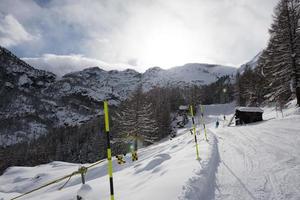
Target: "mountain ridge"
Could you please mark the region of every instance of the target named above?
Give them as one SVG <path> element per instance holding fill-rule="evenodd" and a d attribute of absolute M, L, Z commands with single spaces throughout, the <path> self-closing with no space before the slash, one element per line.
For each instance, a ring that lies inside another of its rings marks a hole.
<path fill-rule="evenodd" d="M 130 94 L 138 85 L 142 84 L 144 91 L 148 91 L 156 87 L 177 87 L 182 88 L 194 85 L 200 86 L 217 81 L 220 76 L 226 75 L 233 76 L 236 70 L 235 68 L 229 68 L 217 65 L 201 64 L 192 63 L 166 70 L 156 67 L 148 69 L 145 73 L 140 73 L 132 69 L 128 69 L 120 71 L 116 70 L 107 71 L 97 67 L 87 68 L 83 70 L 66 74 L 60 78 L 53 73 L 42 70 L 36 69 L 20 59 L 7 49 L 0 47 L 0 94 L 2 97 L 0 101 L 0 146 L 12 145 L 19 142 L 29 141 L 47 133 L 53 128 L 76 126 L 87 122 L 102 114 L 102 101 L 106 99 L 110 105 L 117 105 L 122 101 L 128 98 Z"/>

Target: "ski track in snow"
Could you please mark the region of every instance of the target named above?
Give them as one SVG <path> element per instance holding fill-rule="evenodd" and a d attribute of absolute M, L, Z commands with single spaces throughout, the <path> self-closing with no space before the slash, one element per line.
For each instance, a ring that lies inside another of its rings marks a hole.
<path fill-rule="evenodd" d="M 218 130 L 214 130 L 218 140 L 219 157 L 220 161 L 216 176 L 216 182 L 215 199 L 234 199 L 253 200 L 272 199 L 281 200 L 285 199 L 300 200 L 300 119 L 300 115 L 294 118 L 290 118 L 278 120 L 272 120 L 251 125 L 239 127 L 230 127 L 222 128 Z"/>

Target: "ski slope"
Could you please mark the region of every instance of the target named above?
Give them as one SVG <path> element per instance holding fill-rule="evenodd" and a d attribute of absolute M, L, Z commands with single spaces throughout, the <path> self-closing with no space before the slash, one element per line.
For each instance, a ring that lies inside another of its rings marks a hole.
<path fill-rule="evenodd" d="M 198 124 L 198 130 L 199 149 L 201 160 L 197 162 L 195 150 L 194 139 L 189 132 L 189 124 L 187 129 L 179 129 L 177 137 L 172 140 L 167 139 L 139 151 L 139 160 L 132 163 L 127 155 L 125 165 L 119 165 L 113 160 L 115 192 L 115 199 L 136 200 L 163 200 L 167 199 L 188 200 L 224 199 L 237 200 L 248 200 L 281 199 L 300 200 L 300 112 L 295 107 L 295 102 L 291 102 L 283 112 L 284 119 L 280 113 L 276 114 L 274 108 L 265 108 L 264 117 L 265 121 L 244 126 L 236 127 L 228 127 L 222 121 L 224 114 L 228 120 L 234 109 L 234 104 L 214 105 L 205 106 L 205 120 L 208 124 L 208 143 L 203 138 L 203 131 L 200 127 L 199 112 L 195 120 Z M 56 161 L 51 163 L 34 167 L 11 167 L 0 178 L 0 199 L 6 200 L 77 170 L 80 165 Z M 87 181 L 85 187 L 81 188 L 81 180 L 79 176 L 74 176 L 62 191 L 57 189 L 66 182 L 59 183 L 20 199 L 32 199 L 59 200 L 57 199 L 75 200 L 78 192 L 88 199 L 109 199 L 109 180 L 107 176 L 107 163 L 105 162 L 87 171 Z M 217 119 L 222 122 L 217 130 L 213 125 Z"/>
<path fill-rule="evenodd" d="M 208 185 L 215 174 L 214 163 L 216 145 L 214 137 L 210 135 L 208 143 L 199 137 L 199 149 L 201 160 L 197 161 L 193 136 L 189 133 L 189 129 L 180 129 L 177 137 L 171 140 L 167 139 L 161 142 L 143 149 L 139 150 L 139 161 L 132 163 L 129 156 L 126 158 L 127 162 L 125 165 L 118 165 L 114 158 L 113 165 L 114 171 L 115 199 L 142 200 L 147 200 L 154 199 L 158 200 L 173 199 L 198 199 L 203 195 L 208 196 L 214 194 L 214 189 L 213 185 Z M 80 165 L 62 162 L 53 162 L 48 164 L 32 167 L 13 167 L 8 169 L 0 178 L 0 198 L 7 200 L 13 197 L 42 185 L 77 170 Z M 109 180 L 107 174 L 107 163 L 105 162 L 87 172 L 86 183 L 90 186 L 83 189 L 86 199 L 109 199 Z M 58 188 L 63 185 L 65 181 L 48 187 L 39 191 L 33 193 L 21 199 L 28 199 L 37 200 L 41 199 L 50 200 L 67 200 L 76 199 L 77 193 L 81 186 L 81 176 L 71 177 L 71 179 L 64 189 L 58 191 Z"/>
<path fill-rule="evenodd" d="M 245 200 L 262 199 L 281 199 L 300 200 L 300 115 L 293 109 L 288 109 L 284 111 L 285 117 L 276 119 L 276 113 L 270 109 L 266 109 L 265 117 L 267 121 L 239 127 L 229 127 L 218 129 L 210 129 L 217 135 L 219 158 L 219 165 L 216 176 L 216 182 L 215 199 L 221 200 L 232 199 L 241 199 Z"/>
<path fill-rule="evenodd" d="M 273 120 L 243 127 L 228 127 L 215 131 L 218 139 L 219 165 L 217 173 L 215 199 L 241 199 L 245 200 L 258 199 L 300 199 L 300 117 L 294 117 L 285 119 Z"/>

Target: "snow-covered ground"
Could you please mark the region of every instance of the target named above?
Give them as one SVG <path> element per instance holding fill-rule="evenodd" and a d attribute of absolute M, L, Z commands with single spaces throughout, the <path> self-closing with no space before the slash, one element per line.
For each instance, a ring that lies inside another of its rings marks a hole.
<path fill-rule="evenodd" d="M 216 182 L 215 199 L 241 199 L 245 200 L 260 199 L 287 199 L 300 200 L 300 113 L 296 111 L 292 103 L 289 108 L 284 110 L 284 119 L 279 113 L 277 118 L 276 113 L 273 108 L 265 108 L 265 113 L 264 117 L 267 121 L 256 123 L 250 125 L 238 127 L 229 127 L 218 129 L 212 129 L 217 137 L 219 157 L 219 166 L 216 175 Z"/>
<path fill-rule="evenodd" d="M 200 197 L 200 194 L 207 195 L 213 194 L 214 188 L 207 184 L 215 173 L 214 165 L 215 167 L 214 159 L 216 154 L 214 145 L 215 139 L 211 134 L 208 143 L 199 137 L 199 149 L 201 160 L 196 160 L 196 156 L 194 140 L 190 134 L 188 129 L 180 129 L 177 137 L 171 140 L 166 140 L 159 143 L 143 149 L 139 150 L 139 161 L 132 163 L 129 156 L 126 158 L 127 163 L 121 166 L 117 164 L 116 160 L 113 160 L 115 192 L 115 199 L 143 200 L 152 199 L 160 200 L 171 199 L 196 199 Z M 77 170 L 79 165 L 61 162 L 54 162 L 47 164 L 34 167 L 13 167 L 8 169 L 0 178 L 0 196 L 6 200 Z M 87 183 L 91 188 L 88 199 L 109 199 L 109 180 L 107 174 L 107 163 L 105 162 L 91 169 L 87 173 Z M 57 190 L 65 181 L 51 186 L 45 189 L 33 193 L 23 199 L 52 199 L 62 200 L 75 199 L 77 192 L 81 186 L 81 180 L 80 175 L 72 178 L 65 188 L 59 191 Z M 198 193 L 199 189 L 202 193 Z"/>
<path fill-rule="evenodd" d="M 284 110 L 284 118 L 271 107 L 265 109 L 264 117 L 265 121 L 245 126 L 235 127 L 220 126 L 217 130 L 214 126 L 216 119 L 222 120 L 224 115 L 229 119 L 235 104 L 213 105 L 204 107 L 209 129 L 208 133 L 209 141 L 203 140 L 203 129 L 198 137 L 199 141 L 200 162 L 196 160 L 194 140 L 187 129 L 180 129 L 177 137 L 172 140 L 166 140 L 140 150 L 138 162 L 131 163 L 130 156 L 126 157 L 127 163 L 121 166 L 113 160 L 115 192 L 115 199 L 142 200 L 148 200 L 177 199 L 181 200 L 230 199 L 244 200 L 251 199 L 300 199 L 300 113 L 295 108 L 295 102 L 291 102 L 288 108 Z M 6 200 L 60 177 L 77 170 L 80 165 L 61 162 L 54 162 L 34 167 L 11 167 L 0 178 L 0 198 Z M 86 187 L 82 190 L 89 193 L 87 199 L 109 199 L 109 181 L 107 175 L 107 163 L 105 162 L 87 171 L 87 183 L 91 188 Z M 75 175 L 63 190 L 57 190 L 64 182 L 59 183 L 25 197 L 22 199 L 62 199 L 67 200 L 76 199 L 76 195 L 81 186 L 81 178 Z M 195 122 L 201 121 L 197 117 Z"/>

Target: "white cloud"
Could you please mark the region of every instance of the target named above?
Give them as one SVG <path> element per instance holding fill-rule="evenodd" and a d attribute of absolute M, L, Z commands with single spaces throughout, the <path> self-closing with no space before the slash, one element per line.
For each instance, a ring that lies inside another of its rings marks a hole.
<path fill-rule="evenodd" d="M 251 58 L 264 48 L 268 39 L 268 28 L 271 22 L 272 11 L 276 1 L 272 0 L 221 0 L 192 0 L 188 1 L 176 0 L 165 0 L 143 1 L 138 0 L 120 1 L 96 1 L 90 0 L 84 1 L 80 0 L 73 4 L 69 1 L 53 0 L 52 9 L 69 24 L 77 25 L 87 34 L 85 40 L 81 43 L 87 55 L 109 62 L 121 62 L 125 63 L 135 60 L 137 64 L 146 68 L 153 66 L 170 67 L 191 62 L 212 62 L 222 64 L 232 64 L 237 66 Z"/>
<path fill-rule="evenodd" d="M 26 31 L 24 27 L 14 18 L 15 17 L 11 15 L 7 15 L 2 18 L 0 18 L 0 45 L 7 47 L 8 47 L 20 44 L 20 43 L 32 40 L 34 37 Z"/>
<path fill-rule="evenodd" d="M 111 64 L 104 62 L 100 60 L 84 57 L 83 55 L 61 55 L 49 54 L 45 54 L 41 57 L 31 58 L 23 58 L 21 59 L 38 69 L 46 70 L 52 72 L 60 77 L 68 73 L 76 71 L 79 71 L 89 67 L 99 67 L 105 70 L 120 69 L 134 68 L 130 65 L 122 64 Z"/>
<path fill-rule="evenodd" d="M 272 13 L 277 0 L 191 0 L 187 1 L 181 0 L 115 0 L 111 1 L 103 0 L 61 0 L 39 1 L 39 5 L 32 0 L 2 0 L 0 4 L 0 12 L 12 14 L 27 29 L 40 36 L 38 40 L 26 46 L 17 46 L 17 51 L 27 57 L 38 57 L 45 53 L 62 54 L 60 55 L 80 54 L 110 63 L 130 63 L 142 67 L 136 67 L 137 70 L 142 71 L 149 67 L 156 66 L 166 68 L 191 62 L 203 62 L 232 65 L 237 67 L 250 59 L 265 47 L 269 37 L 268 28 L 272 20 Z"/>

